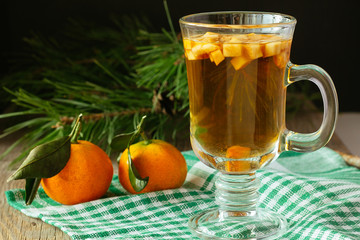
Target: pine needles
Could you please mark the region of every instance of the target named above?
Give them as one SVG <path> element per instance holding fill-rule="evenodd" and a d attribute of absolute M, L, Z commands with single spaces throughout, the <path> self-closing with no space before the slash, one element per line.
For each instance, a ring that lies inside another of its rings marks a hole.
<path fill-rule="evenodd" d="M 32 147 L 41 143 L 68 134 L 71 128 L 70 124 L 75 116 L 82 112 L 84 121 L 81 138 L 95 143 L 110 153 L 110 143 L 115 134 L 130 131 L 142 115 L 147 114 L 148 118 L 146 128 L 148 134 L 155 138 L 168 139 L 175 139 L 177 131 L 187 126 L 187 121 L 169 121 L 169 119 L 187 117 L 187 88 L 186 71 L 182 46 L 174 32 L 169 33 L 165 29 L 160 33 L 151 33 L 146 20 L 124 17 L 118 18 L 112 17 L 113 27 L 96 27 L 71 20 L 71 27 L 61 37 L 53 38 L 45 38 L 35 34 L 30 38 L 24 39 L 30 48 L 28 54 L 21 58 L 21 67 L 15 73 L 5 77 L 1 83 L 3 88 L 11 97 L 11 102 L 17 106 L 17 111 L 0 115 L 0 118 L 17 118 L 19 122 L 4 130 L 0 138 L 21 130 L 26 133 L 0 156 L 1 159 L 19 145 L 23 146 L 23 151 L 11 164 L 15 164 L 23 159 Z M 9 104 L 9 97 L 1 99 L 2 105 Z"/>
<path fill-rule="evenodd" d="M 32 147 L 47 141 L 69 134 L 73 118 L 82 112 L 84 118 L 81 139 L 90 141 L 100 146 L 109 154 L 111 141 L 115 134 L 132 131 L 143 115 L 147 115 L 145 130 L 150 137 L 167 140 L 175 144 L 178 137 L 188 140 L 188 90 L 183 48 L 179 37 L 174 30 L 165 0 L 165 8 L 171 31 L 162 30 L 159 34 L 152 32 L 147 20 L 129 16 L 111 17 L 113 25 L 105 27 L 73 20 L 69 20 L 69 28 L 58 36 L 44 37 L 35 33 L 30 37 L 25 39 L 28 48 L 12 59 L 17 64 L 12 73 L 0 80 L 1 92 L 0 106 L 16 106 L 16 111 L 0 114 L 0 119 L 11 121 L 11 126 L 4 130 L 0 136 L 2 138 L 19 131 L 25 133 L 16 142 L 0 155 L 1 160 L 18 146 L 22 146 L 22 151 L 11 165 L 18 163 L 26 156 Z"/>

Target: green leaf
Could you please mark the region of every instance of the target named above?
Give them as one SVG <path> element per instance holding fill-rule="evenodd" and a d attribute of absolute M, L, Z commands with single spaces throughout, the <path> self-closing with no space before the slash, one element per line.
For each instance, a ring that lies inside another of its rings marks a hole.
<path fill-rule="evenodd" d="M 123 151 L 127 148 L 128 144 L 135 132 L 136 131 L 129 133 L 124 133 L 116 135 L 112 140 L 110 145 L 112 149 L 119 151 Z"/>
<path fill-rule="evenodd" d="M 129 179 L 131 184 L 133 188 L 136 192 L 139 192 L 145 188 L 149 180 L 149 177 L 141 178 L 141 177 L 133 163 L 131 157 L 130 150 L 130 146 L 128 149 L 128 162 L 129 170 L 128 168 L 129 174 Z"/>
<path fill-rule="evenodd" d="M 38 187 L 39 187 L 41 180 L 41 178 L 28 178 L 27 180 L 26 178 L 25 195 L 25 199 L 26 205 L 30 205 L 34 199 L 36 195 Z"/>
<path fill-rule="evenodd" d="M 55 140 L 39 145 L 32 149 L 27 157 L 18 169 L 9 177 L 8 181 L 20 179 L 33 178 L 48 178 L 53 176 L 60 172 L 65 166 L 70 157 L 70 145 L 71 136 L 66 136 Z"/>
<path fill-rule="evenodd" d="M 141 135 L 144 138 L 145 142 L 149 142 L 145 135 L 143 131 L 142 127 L 144 120 L 146 116 L 147 115 L 143 116 L 136 128 L 136 129 L 130 139 L 127 146 L 128 153 L 129 179 L 131 184 L 133 188 L 136 192 L 139 192 L 145 188 L 149 180 L 149 177 L 141 178 L 141 177 L 132 161 L 130 150 L 130 146 L 137 136 Z"/>
<path fill-rule="evenodd" d="M 147 115 L 143 116 L 139 123 L 136 127 L 135 131 L 128 133 L 120 134 L 114 137 L 111 144 L 112 148 L 117 150 L 126 149 L 127 147 L 128 153 L 128 162 L 129 170 L 128 168 L 130 182 L 133 188 L 136 192 L 139 192 L 145 188 L 149 180 L 149 177 L 142 178 L 138 172 L 132 161 L 130 150 L 130 146 L 139 135 L 140 135 L 144 138 L 145 142 L 149 142 L 146 137 L 143 131 L 142 127 L 144 120 L 146 116 Z M 118 160 L 119 161 L 121 155 L 119 155 Z"/>

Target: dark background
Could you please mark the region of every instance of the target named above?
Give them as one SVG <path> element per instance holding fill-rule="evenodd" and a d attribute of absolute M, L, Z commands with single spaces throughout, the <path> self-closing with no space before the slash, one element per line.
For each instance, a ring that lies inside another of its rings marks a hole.
<path fill-rule="evenodd" d="M 359 26 L 356 16 L 360 14 L 357 10 L 357 3 L 353 1 L 317 1 L 261 0 L 257 1 L 253 0 L 168 0 L 168 4 L 176 30 L 179 31 L 178 20 L 181 16 L 198 12 L 228 10 L 250 10 L 279 12 L 293 15 L 298 21 L 295 32 L 292 48 L 291 61 L 298 64 L 312 63 L 323 67 L 332 77 L 338 92 L 340 111 L 360 111 L 360 80 L 356 74 L 359 67 L 357 62 L 359 50 L 358 30 Z M 11 66 L 5 57 L 7 53 L 20 50 L 23 45 L 22 38 L 28 36 L 30 31 L 40 32 L 45 35 L 50 35 L 60 31 L 65 27 L 68 18 L 78 18 L 109 25 L 109 14 L 145 14 L 157 29 L 168 28 L 168 24 L 162 0 L 143 0 L 139 1 L 133 0 L 71 0 L 34 1 L 16 0 L 3 0 L 0 4 L 0 23 L 1 29 L 0 34 L 1 74 L 5 74 Z"/>

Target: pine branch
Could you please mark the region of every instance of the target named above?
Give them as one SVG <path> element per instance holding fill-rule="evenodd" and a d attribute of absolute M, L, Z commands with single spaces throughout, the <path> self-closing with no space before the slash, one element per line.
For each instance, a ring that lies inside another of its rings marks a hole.
<path fill-rule="evenodd" d="M 113 18 L 115 28 L 93 28 L 75 21 L 71 20 L 73 29 L 64 33 L 65 41 L 59 41 L 52 37 L 46 38 L 36 35 L 26 40 L 32 50 L 27 58 L 31 60 L 29 66 L 21 71 L 22 75 L 16 74 L 7 78 L 20 84 L 15 86 L 6 81 L 1 82 L 5 89 L 10 95 L 14 104 L 20 108 L 17 112 L 0 115 L 0 118 L 7 118 L 31 116 L 5 130 L 0 137 L 4 137 L 15 132 L 26 130 L 26 134 L 17 141 L 1 155 L 0 160 L 17 146 L 23 146 L 22 153 L 11 164 L 16 164 L 24 158 L 30 149 L 44 141 L 50 140 L 68 133 L 73 117 L 82 112 L 84 121 L 81 138 L 95 143 L 110 153 L 110 145 L 112 137 L 117 133 L 130 131 L 134 122 L 138 120 L 141 115 L 148 114 L 147 127 L 149 136 L 162 139 L 174 139 L 176 131 L 186 127 L 187 121 L 176 122 L 172 115 L 186 116 L 187 96 L 187 84 L 182 47 L 174 35 L 164 30 L 160 33 L 150 33 L 147 26 L 138 19 L 124 17 L 124 21 Z"/>
<path fill-rule="evenodd" d="M 0 83 L 7 96 L 0 99 L 2 106 L 9 104 L 9 100 L 18 107 L 17 111 L 0 115 L 0 119 L 17 118 L 19 122 L 4 130 L 0 137 L 4 137 L 18 131 L 25 131 L 24 135 L 0 155 L 0 160 L 17 147 L 23 146 L 21 153 L 11 164 L 16 164 L 24 158 L 31 148 L 45 141 L 49 141 L 69 133 L 73 117 L 82 112 L 84 121 L 81 138 L 92 142 L 103 148 L 107 153 L 111 153 L 110 144 L 113 137 L 118 133 L 131 131 L 142 116 L 147 115 L 146 127 L 148 136 L 174 142 L 178 136 L 188 132 L 188 90 L 183 46 L 170 21 L 170 32 L 163 29 L 160 33 L 152 32 L 147 20 L 131 17 L 116 18 L 112 16 L 113 26 L 106 27 L 70 20 L 71 27 L 59 37 L 55 36 L 47 38 L 36 34 L 26 39 L 29 49 L 15 73 L 4 78 Z M 299 105 L 288 104 L 296 109 Z M 165 4 L 168 18 L 169 12 Z"/>
<path fill-rule="evenodd" d="M 113 118 L 113 117 L 130 115 L 139 114 L 144 115 L 148 114 L 152 112 L 152 108 L 141 108 L 143 109 L 131 110 L 125 110 L 121 112 L 100 113 L 94 113 L 82 116 L 82 121 L 86 123 L 86 122 L 93 121 L 99 121 L 107 117 Z M 54 126 L 51 127 L 54 128 L 58 128 L 63 126 L 64 125 L 68 125 L 72 123 L 75 119 L 75 117 L 63 116 L 60 118 L 60 122 L 59 122 Z"/>

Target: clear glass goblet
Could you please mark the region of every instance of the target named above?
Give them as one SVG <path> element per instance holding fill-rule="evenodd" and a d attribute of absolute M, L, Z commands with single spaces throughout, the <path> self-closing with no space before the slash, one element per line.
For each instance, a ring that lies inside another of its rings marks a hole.
<path fill-rule="evenodd" d="M 265 166 L 278 157 L 281 152 L 290 150 L 303 152 L 315 150 L 325 145 L 332 136 L 338 112 L 337 94 L 331 79 L 323 69 L 314 65 L 294 65 L 289 61 L 291 44 L 296 21 L 294 17 L 285 14 L 258 12 L 213 12 L 188 15 L 180 19 L 186 61 L 189 91 L 191 144 L 195 153 L 203 163 L 216 169 L 220 172 L 217 177 L 215 199 L 218 207 L 197 214 L 189 220 L 189 228 L 200 237 L 211 239 L 262 239 L 278 236 L 287 230 L 287 221 L 279 214 L 257 206 L 259 181 L 256 177 L 256 171 Z M 288 130 L 285 125 L 286 86 L 300 80 L 310 80 L 319 87 L 324 103 L 324 121 L 317 132 L 304 134 Z"/>

